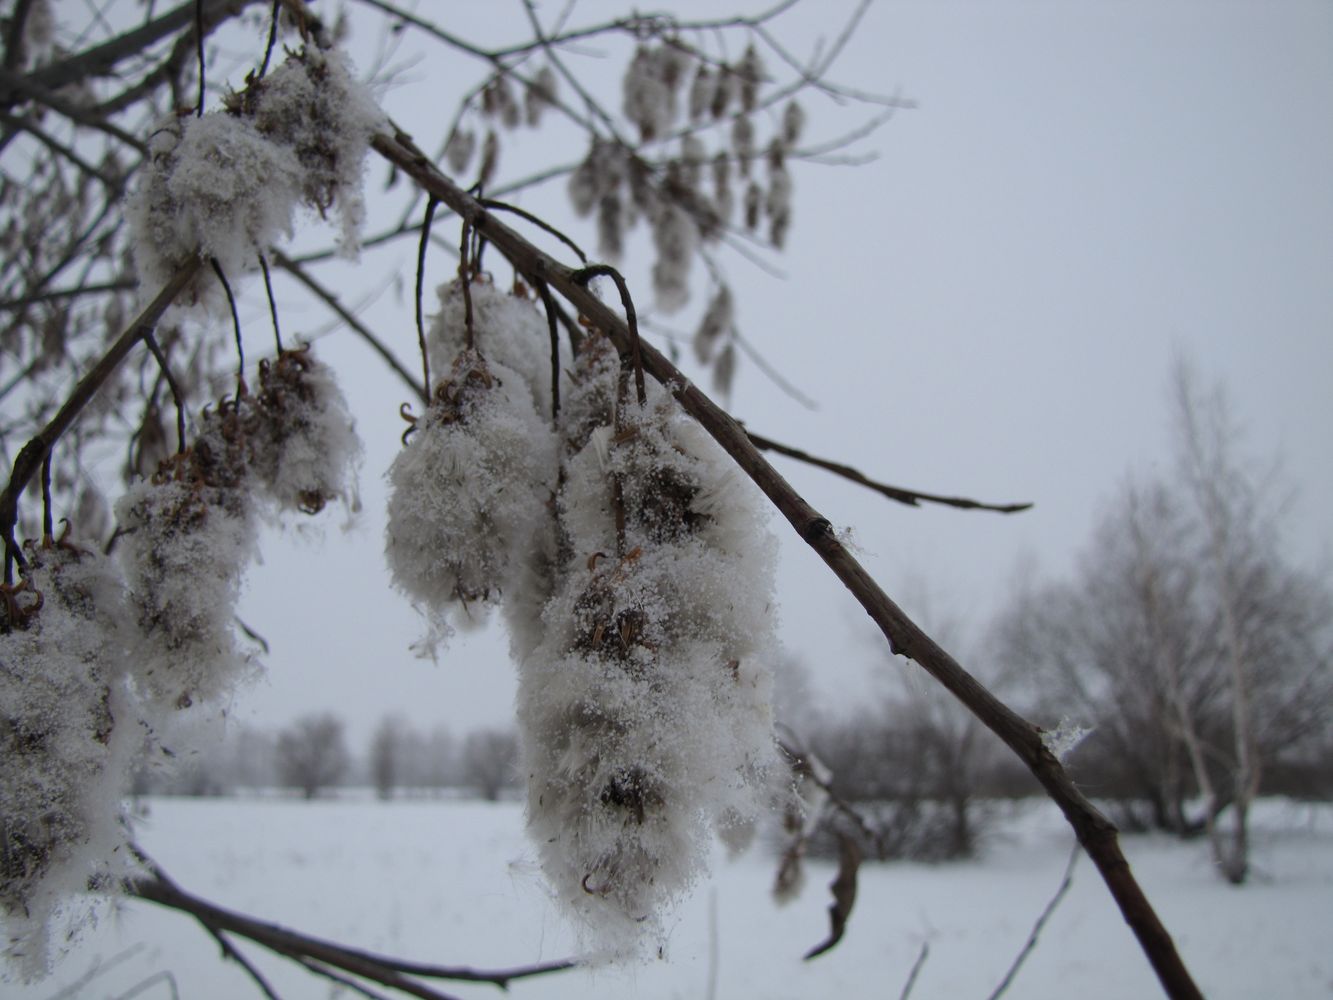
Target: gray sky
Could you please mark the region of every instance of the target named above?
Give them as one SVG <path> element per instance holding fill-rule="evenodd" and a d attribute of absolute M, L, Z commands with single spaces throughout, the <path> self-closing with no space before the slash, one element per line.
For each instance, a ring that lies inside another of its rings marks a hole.
<path fill-rule="evenodd" d="M 787 251 L 771 258 L 789 277 L 778 281 L 733 254 L 722 254 L 744 335 L 819 408 L 809 412 L 745 363 L 730 405 L 755 431 L 851 464 L 894 484 L 997 501 L 1034 500 L 1035 510 L 1016 516 L 905 508 L 782 458 L 774 462 L 835 525 L 851 527 L 867 568 L 913 612 L 959 622 L 966 665 L 985 671 L 981 628 L 1019 576 L 1067 572 L 1107 503 L 1130 472 L 1164 468 L 1169 458 L 1167 373 L 1177 353 L 1229 388 L 1247 454 L 1263 465 L 1280 456 L 1286 484 L 1299 490 L 1286 524 L 1293 559 L 1328 566 L 1333 477 L 1328 440 L 1333 378 L 1333 7 L 1325 2 L 878 2 L 831 75 L 840 83 L 917 100 L 859 148 L 879 158 L 860 167 L 795 166 L 796 210 Z M 267 679 L 236 697 L 234 715 L 270 726 L 312 709 L 347 715 L 359 740 L 386 711 L 461 730 L 512 718 L 513 676 L 498 629 L 458 638 L 436 666 L 407 651 L 422 626 L 405 600 L 390 591 L 382 560 L 383 472 L 398 446 L 403 389 L 354 338 L 322 339 L 320 354 L 338 364 L 367 446 L 361 517 L 345 535 L 326 513 L 323 541 L 291 532 L 266 546 L 266 564 L 252 569 L 241 615 L 273 643 Z M 834 707 L 855 704 L 881 692 L 884 656 L 867 637 L 864 616 L 783 524 L 773 523 L 782 552 L 782 640 L 809 668 L 817 698 Z M 391 114 L 429 148 L 441 137 L 460 89 L 479 80 L 481 69 L 407 35 L 396 60 L 424 51 L 383 99 Z M 342 271 L 337 284 L 352 302 L 399 267 L 402 289 L 387 289 L 368 311 L 378 332 L 415 368 L 410 294 L 415 247 L 403 244 Z M 501 180 L 579 157 L 579 143 L 547 129 L 506 149 Z M 792 50 L 804 54 L 846 5 L 808 1 L 776 27 Z M 521 203 L 593 244 L 588 228 L 572 221 L 561 181 L 525 192 Z M 806 100 L 808 136 L 832 135 L 865 113 Z M 574 62 L 613 93 L 624 58 L 600 43 Z M 279 287 L 287 327 L 312 330 L 326 317 L 289 283 Z M 470 38 L 516 26 L 469 26 L 496 4 L 451 5 L 450 28 Z M 574 22 L 598 21 L 612 5 L 579 3 Z M 446 280 L 453 261 L 432 255 L 431 283 Z M 692 329 L 695 311 L 663 322 Z M 696 300 L 706 297 L 707 277 L 696 269 Z M 367 180 L 379 186 L 385 171 L 372 162 Z"/>

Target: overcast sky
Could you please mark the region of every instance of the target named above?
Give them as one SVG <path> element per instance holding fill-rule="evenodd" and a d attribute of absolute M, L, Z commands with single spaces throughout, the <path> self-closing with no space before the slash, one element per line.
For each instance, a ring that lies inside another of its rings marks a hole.
<path fill-rule="evenodd" d="M 1306 564 L 1328 566 L 1333 475 L 1328 439 L 1333 389 L 1333 7 L 1328 2 L 880 2 L 873 6 L 832 75 L 839 83 L 916 100 L 857 150 L 878 155 L 862 167 L 795 166 L 796 214 L 779 281 L 733 254 L 723 254 L 744 335 L 819 408 L 806 410 L 746 362 L 731 398 L 732 411 L 758 432 L 848 463 L 894 484 L 997 501 L 1032 500 L 1037 507 L 1019 516 L 906 508 L 780 458 L 774 462 L 835 525 L 849 527 L 869 571 L 927 623 L 948 618 L 966 664 L 985 673 L 984 625 L 1017 579 L 1068 572 L 1121 483 L 1170 462 L 1167 377 L 1173 356 L 1192 358 L 1204 379 L 1225 382 L 1257 468 L 1280 457 L 1286 485 L 1299 491 L 1287 518 L 1289 553 Z M 460 730 L 512 719 L 513 675 L 499 631 L 458 638 L 436 666 L 407 651 L 422 627 L 407 602 L 390 590 L 382 559 L 383 473 L 398 446 L 403 389 L 356 340 L 340 334 L 321 339 L 319 352 L 339 364 L 368 449 L 362 479 L 365 510 L 345 535 L 326 513 L 323 539 L 276 535 L 250 576 L 241 616 L 273 643 L 267 678 L 236 697 L 234 716 L 273 726 L 307 710 L 333 710 L 349 718 L 360 741 L 386 711 Z M 832 707 L 878 698 L 890 669 L 860 611 L 782 523 L 773 523 L 783 555 L 779 592 L 783 642 L 811 673 L 816 698 Z M 401 78 L 382 98 L 391 114 L 430 148 L 440 139 L 457 96 L 482 70 L 407 33 L 394 58 Z M 410 291 L 415 246 L 399 245 L 342 272 L 338 285 L 351 302 L 383 285 L 391 268 Z M 578 157 L 579 143 L 547 130 L 506 150 L 501 180 Z M 388 288 L 369 310 L 377 330 L 414 366 L 411 300 Z M 776 25 L 793 51 L 806 54 L 847 5 L 810 1 Z M 515 37 L 522 23 L 496 19 L 497 3 L 449 5 L 451 31 Z M 595 242 L 570 216 L 562 182 L 525 192 L 521 203 Z M 293 284 L 280 285 L 286 326 L 314 330 L 326 317 Z M 623 50 L 592 44 L 573 63 L 614 89 Z M 809 137 L 835 134 L 866 110 L 833 108 L 808 99 Z M 581 2 L 573 22 L 595 21 L 617 7 Z M 452 261 L 432 256 L 432 282 L 447 280 Z M 370 62 L 374 39 L 362 37 L 362 69 Z M 373 188 L 385 178 L 376 162 L 367 174 Z"/>

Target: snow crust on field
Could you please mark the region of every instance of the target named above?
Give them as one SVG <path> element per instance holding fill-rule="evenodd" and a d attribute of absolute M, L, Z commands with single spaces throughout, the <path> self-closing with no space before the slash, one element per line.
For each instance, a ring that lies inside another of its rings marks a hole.
<path fill-rule="evenodd" d="M 501 967 L 571 955 L 574 938 L 543 889 L 517 803 L 242 800 L 156 800 L 141 825 L 141 842 L 184 887 L 222 904 L 342 941 L 423 960 Z M 802 894 L 780 909 L 768 897 L 775 861 L 760 849 L 731 862 L 715 857 L 714 877 L 678 910 L 669 931 L 665 959 L 627 967 L 568 972 L 510 986 L 516 998 L 703 997 L 708 992 L 711 913 L 716 912 L 717 997 L 785 998 L 897 996 L 923 943 L 931 950 L 912 995 L 918 1000 L 986 997 L 999 982 L 1063 875 L 1072 838 L 1052 807 L 1027 803 L 1006 823 L 984 859 L 957 865 L 866 864 L 846 938 L 831 953 L 806 964 L 799 956 L 824 937 L 831 865 L 813 862 Z M 1328 997 L 1333 985 L 1333 807 L 1265 801 L 1256 820 L 1256 881 L 1237 891 L 1211 873 L 1206 847 L 1154 836 L 1124 838 L 1125 851 L 1207 996 L 1216 1000 L 1264 997 L 1303 1000 Z M 257 996 L 253 986 L 188 917 L 126 900 L 117 919 L 103 921 L 42 985 L 3 984 L 0 993 L 18 1000 L 48 998 L 84 974 L 95 960 L 109 962 L 130 946 L 144 945 L 78 995 L 119 995 L 155 972 L 168 970 L 190 1000 Z M 1106 1000 L 1162 994 L 1091 864 L 1082 859 L 1071 888 L 1006 997 Z M 286 1000 L 328 997 L 329 986 L 252 947 L 247 949 Z M 499 996 L 493 986 L 442 983 L 443 991 L 462 998 Z"/>

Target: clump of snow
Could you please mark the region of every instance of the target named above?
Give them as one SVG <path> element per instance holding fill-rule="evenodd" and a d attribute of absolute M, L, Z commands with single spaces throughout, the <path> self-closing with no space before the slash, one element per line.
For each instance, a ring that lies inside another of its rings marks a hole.
<path fill-rule="evenodd" d="M 520 547 L 528 545 L 546 514 L 557 472 L 554 437 L 549 425 L 539 416 L 525 379 L 499 361 L 487 361 L 476 351 L 463 351 L 437 387 L 430 406 L 391 467 L 386 552 L 394 583 L 422 607 L 431 628 L 422 646 L 427 653 L 451 633 L 451 623 L 467 622 L 486 603 L 494 603 L 515 578 Z"/>
<path fill-rule="evenodd" d="M 27 577 L 16 599 L 25 612 L 0 635 L 0 870 L 0 906 L 5 928 L 5 954 L 28 979 L 47 971 L 52 940 L 74 934 L 94 904 L 84 893 L 104 881 L 117 856 L 126 860 L 119 802 L 139 733 L 130 712 L 124 708 L 123 589 L 114 567 L 99 554 L 53 545 L 31 550 Z"/>
<path fill-rule="evenodd" d="M 384 117 L 365 90 L 352 78 L 340 54 L 308 49 L 290 55 L 280 68 L 227 98 L 225 109 L 197 117 L 176 115 L 158 124 L 148 141 L 149 153 L 126 211 L 140 284 L 153 293 L 189 258 L 214 259 L 228 276 L 255 269 L 258 258 L 283 237 L 291 235 L 296 207 L 303 203 L 323 216 L 336 207 L 342 222 L 342 243 L 351 251 L 364 211 L 360 190 L 364 158 L 371 136 Z M 221 309 L 222 300 L 210 279 L 194 291 L 207 309 Z"/>
<path fill-rule="evenodd" d="M 1085 727 L 1073 722 L 1066 717 L 1062 719 L 1054 730 L 1042 730 L 1041 737 L 1044 747 L 1063 764 L 1066 760 L 1092 731 L 1090 727 Z"/>

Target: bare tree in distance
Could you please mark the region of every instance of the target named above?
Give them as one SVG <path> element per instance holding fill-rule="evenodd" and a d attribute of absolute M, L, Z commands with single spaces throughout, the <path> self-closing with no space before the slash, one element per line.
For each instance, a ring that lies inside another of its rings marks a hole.
<path fill-rule="evenodd" d="M 279 775 L 284 785 L 299 789 L 305 799 L 313 799 L 323 790 L 337 783 L 348 770 L 350 758 L 345 742 L 343 721 L 330 713 L 304 716 L 279 733 L 276 749 Z"/>
<path fill-rule="evenodd" d="M 1277 475 L 1239 454 L 1239 435 L 1221 388 L 1200 392 L 1197 375 L 1182 362 L 1172 376 L 1171 399 L 1178 465 L 1169 477 L 1128 483 L 1103 520 L 1073 580 L 1044 585 L 1018 598 L 1004 616 L 999 647 L 1008 663 L 1036 670 L 1042 679 L 1044 712 L 1071 714 L 1094 729 L 1083 754 L 1089 775 L 1111 794 L 1148 801 L 1155 826 L 1185 835 L 1207 834 L 1218 874 L 1237 885 L 1248 877 L 1247 815 L 1265 769 L 1316 751 L 1328 729 L 1323 706 L 1333 692 L 1333 596 L 1324 577 L 1293 565 L 1282 550 L 1279 528 L 1283 497 Z"/>
<path fill-rule="evenodd" d="M 471 732 L 464 739 L 460 761 L 459 780 L 464 786 L 474 789 L 487 801 L 497 801 L 504 790 L 516 787 L 519 781 L 517 735 L 510 729 L 488 728 Z"/>
<path fill-rule="evenodd" d="M 634 224 L 652 235 L 651 291 L 662 312 L 682 306 L 701 264 L 713 283 L 693 351 L 725 392 L 741 349 L 734 304 L 717 257 L 725 250 L 762 261 L 792 230 L 792 162 L 838 159 L 903 103 L 835 83 L 831 71 L 867 5 L 854 6 L 831 43 L 798 57 L 774 35 L 790 1 L 756 13 L 688 22 L 656 14 L 572 27 L 526 3 L 513 9 L 519 41 L 486 48 L 383 0 L 354 5 L 392 34 L 414 31 L 476 67 L 479 80 L 428 151 L 378 112 L 315 10 L 296 0 L 265 5 L 227 0 L 101 10 L 88 34 L 66 28 L 47 3 L 15 0 L 4 29 L 2 147 L 23 153 L 0 193 L 2 236 L 4 445 L 14 464 L 0 501 L 6 568 L 0 657 L 15 671 L 6 760 L 54 767 L 55 801 L 5 801 L 5 869 L 25 872 L 0 902 L 40 938 L 66 846 L 105 834 L 116 818 L 87 812 L 87 786 L 122 774 L 127 743 L 167 729 L 183 708 L 214 704 L 250 671 L 230 615 L 262 514 L 288 520 L 347 495 L 356 445 L 337 383 L 310 350 L 283 337 L 270 270 L 284 274 L 400 375 L 413 402 L 390 510 L 390 564 L 399 585 L 429 611 L 423 649 L 439 646 L 455 619 L 500 603 L 526 675 L 523 701 L 532 818 L 546 824 L 547 875 L 584 889 L 564 895 L 634 935 L 692 870 L 662 846 L 702 811 L 728 818 L 764 797 L 745 777 L 776 768 L 765 704 L 766 601 L 740 568 L 757 559 L 757 494 L 761 492 L 870 614 L 893 652 L 916 661 L 1008 745 L 1063 810 L 1170 995 L 1193 998 L 1199 992 L 1121 853 L 1114 826 L 1079 792 L 1037 729 L 993 696 L 901 611 L 759 450 L 818 465 L 901 502 L 1014 512 L 1024 508 L 906 490 L 744 429 L 639 334 L 633 293 L 621 275 L 528 212 L 495 199 L 559 175 L 577 212 L 593 217 L 601 256 L 618 260 Z M 297 207 L 340 219 L 349 241 L 363 211 L 359 174 L 368 149 L 387 164 L 402 201 L 361 244 L 417 243 L 417 344 L 386 344 L 318 273 L 333 248 L 290 255 L 281 248 Z M 247 937 L 345 986 L 349 977 L 434 997 L 421 978 L 508 981 L 568 964 L 483 972 L 401 962 L 281 930 L 194 898 L 147 861 L 124 881 L 131 894 L 190 913 L 271 993 L 226 935 Z M 583 159 L 527 178 L 496 179 L 507 132 L 552 118 L 581 138 Z M 453 213 L 459 265 L 427 333 L 422 290 L 435 214 Z M 582 84 L 570 61 L 591 38 L 618 48 L 627 65 L 618 111 Z M 853 101 L 868 112 L 860 128 L 811 140 L 808 100 Z M 85 459 L 100 447 L 121 450 L 127 487 L 114 516 Z M 276 353 L 254 366 L 256 338 L 243 332 L 236 292 L 269 309 Z M 522 231 L 558 240 L 576 268 L 543 252 Z M 47 712 L 48 679 L 64 691 L 62 712 Z M 593 284 L 612 283 L 621 308 L 608 308 Z M 333 738 L 311 761 L 327 769 L 337 758 Z M 721 780 L 688 785 L 679 776 L 709 769 Z M 233 74 L 217 64 L 239 47 L 247 53 Z M 261 51 L 252 44 L 254 26 L 271 27 Z M 108 711 L 110 703 L 132 705 L 127 723 Z M 29 819 L 57 815 L 46 834 Z"/>
<path fill-rule="evenodd" d="M 369 766 L 371 779 L 378 797 L 383 800 L 392 799 L 395 790 L 404 783 L 410 766 L 406 744 L 411 736 L 407 722 L 401 715 L 386 715 L 378 724 L 372 737 L 369 752 Z"/>

